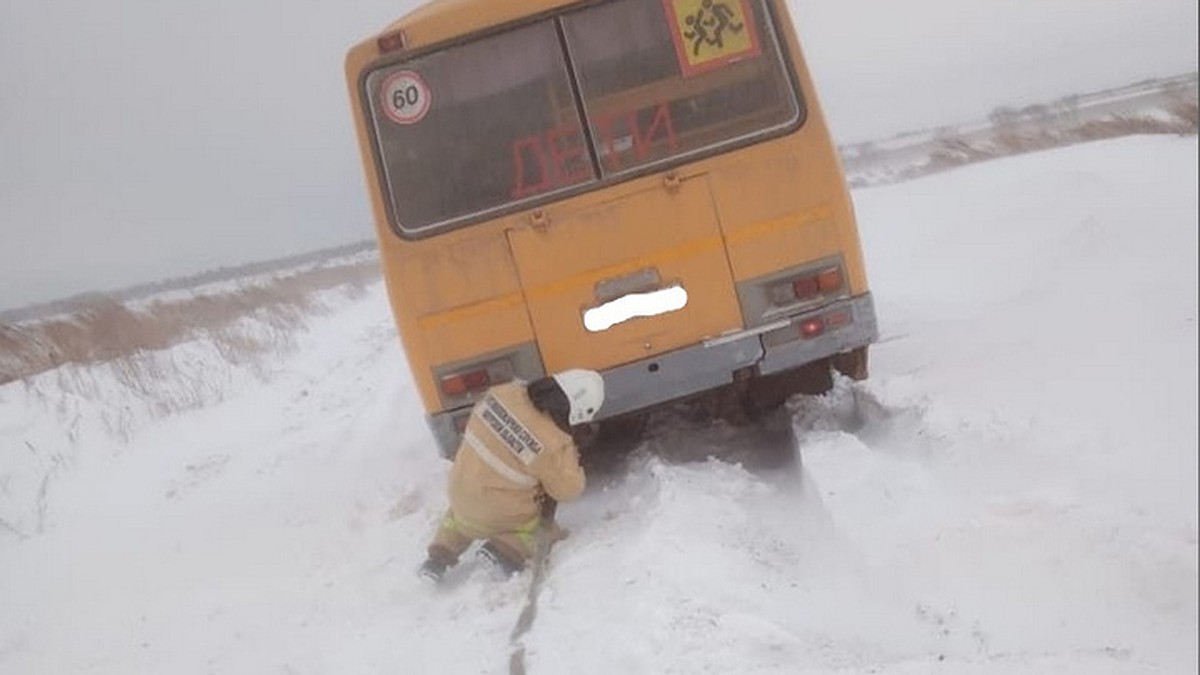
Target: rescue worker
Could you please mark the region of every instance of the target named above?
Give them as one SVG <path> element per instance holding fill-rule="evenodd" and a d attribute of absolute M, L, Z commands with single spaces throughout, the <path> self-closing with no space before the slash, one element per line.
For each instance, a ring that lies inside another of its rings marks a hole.
<path fill-rule="evenodd" d="M 570 429 L 592 421 L 604 400 L 604 381 L 598 372 L 574 368 L 527 384 L 519 381 L 493 386 L 472 409 L 451 470 L 448 489 L 449 507 L 431 544 L 419 574 L 437 582 L 475 540 L 485 540 L 478 553 L 510 574 L 521 570 L 532 557 L 540 537 L 549 544 L 565 535 L 552 520 L 558 502 L 576 499 L 585 489 L 585 476 Z"/>

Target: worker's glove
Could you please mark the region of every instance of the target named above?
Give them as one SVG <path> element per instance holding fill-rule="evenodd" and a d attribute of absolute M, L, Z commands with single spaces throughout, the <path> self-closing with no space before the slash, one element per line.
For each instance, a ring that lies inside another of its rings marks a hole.
<path fill-rule="evenodd" d="M 568 531 L 557 523 L 555 519 L 558 501 L 541 491 L 537 498 L 539 509 L 541 534 L 549 545 L 568 537 Z"/>
<path fill-rule="evenodd" d="M 539 514 L 543 522 L 552 522 L 556 514 L 558 503 L 556 500 L 544 492 L 540 492 L 537 498 L 537 502 L 539 506 Z"/>

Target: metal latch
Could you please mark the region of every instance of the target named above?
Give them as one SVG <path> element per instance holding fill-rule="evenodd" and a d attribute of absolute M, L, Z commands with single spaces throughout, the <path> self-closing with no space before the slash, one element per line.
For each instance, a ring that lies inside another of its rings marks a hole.
<path fill-rule="evenodd" d="M 534 230 L 541 232 L 545 232 L 550 224 L 550 216 L 541 209 L 536 209 L 529 215 L 529 221 Z"/>
<path fill-rule="evenodd" d="M 670 171 L 663 176 L 663 185 L 666 190 L 671 193 L 675 193 L 680 189 L 682 182 L 678 174 L 674 171 Z"/>

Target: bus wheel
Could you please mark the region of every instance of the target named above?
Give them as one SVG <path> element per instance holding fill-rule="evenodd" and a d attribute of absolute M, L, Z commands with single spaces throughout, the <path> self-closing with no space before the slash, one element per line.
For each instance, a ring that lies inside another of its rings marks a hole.
<path fill-rule="evenodd" d="M 597 441 L 602 444 L 635 445 L 641 441 L 648 425 L 649 413 L 639 412 L 601 421 Z"/>
<path fill-rule="evenodd" d="M 766 412 L 781 407 L 787 399 L 796 394 L 821 395 L 831 390 L 833 385 L 829 359 L 822 359 L 779 373 L 758 378 L 752 381 L 748 399 L 750 404 L 755 410 Z"/>
<path fill-rule="evenodd" d="M 833 368 L 842 374 L 858 382 L 868 378 L 868 348 L 864 346 L 850 351 L 835 355 L 832 359 Z"/>
<path fill-rule="evenodd" d="M 644 442 L 650 413 L 640 412 L 604 420 L 598 423 L 595 433 L 587 447 L 580 447 L 581 462 L 586 472 L 610 473 L 618 469 L 629 455 Z"/>

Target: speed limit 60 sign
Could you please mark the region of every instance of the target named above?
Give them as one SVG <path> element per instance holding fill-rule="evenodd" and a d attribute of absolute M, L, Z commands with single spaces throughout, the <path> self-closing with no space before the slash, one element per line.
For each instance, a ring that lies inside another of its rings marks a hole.
<path fill-rule="evenodd" d="M 392 74 L 384 80 L 381 91 L 382 107 L 389 118 L 399 124 L 413 124 L 422 120 L 429 110 L 431 102 L 431 95 L 427 84 L 419 74 L 410 70 L 404 70 Z"/>

